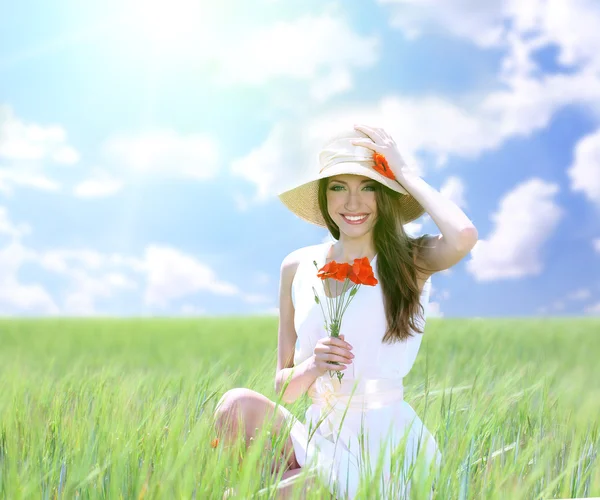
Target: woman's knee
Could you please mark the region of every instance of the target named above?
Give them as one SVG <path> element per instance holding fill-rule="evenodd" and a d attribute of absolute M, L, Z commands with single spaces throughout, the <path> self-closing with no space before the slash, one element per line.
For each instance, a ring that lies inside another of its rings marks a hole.
<path fill-rule="evenodd" d="M 265 426 L 267 421 L 271 422 L 269 429 L 276 433 L 280 432 L 286 419 L 281 410 L 277 411 L 275 403 L 260 393 L 246 388 L 234 388 L 225 392 L 217 404 L 215 412 L 215 423 L 219 432 L 224 428 L 232 435 L 236 435 L 239 430 L 245 433 L 246 442 L 248 446 L 260 428 Z M 284 461 L 289 468 L 300 468 L 294 452 L 293 443 L 289 435 L 283 450 Z"/>
<path fill-rule="evenodd" d="M 228 390 L 222 395 L 215 408 L 215 413 L 221 413 L 229 410 L 233 405 L 238 405 L 241 400 L 245 397 L 245 392 L 250 390 L 245 388 L 235 388 Z"/>
<path fill-rule="evenodd" d="M 237 410 L 245 412 L 252 411 L 260 405 L 260 399 L 265 397 L 255 391 L 241 387 L 231 389 L 225 392 L 215 407 L 215 413 L 220 414 L 226 413 Z"/>
<path fill-rule="evenodd" d="M 240 417 L 246 425 L 251 424 L 256 418 L 262 404 L 261 398 L 265 398 L 255 391 L 245 388 L 234 388 L 225 392 L 217 404 L 215 410 L 215 422 L 219 427 L 226 423 L 229 425 L 237 426 L 237 422 Z"/>

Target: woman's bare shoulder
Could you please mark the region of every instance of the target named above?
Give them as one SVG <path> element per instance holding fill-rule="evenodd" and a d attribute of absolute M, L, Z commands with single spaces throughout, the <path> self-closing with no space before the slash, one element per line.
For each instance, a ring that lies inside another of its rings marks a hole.
<path fill-rule="evenodd" d="M 281 267 L 282 272 L 286 271 L 293 274 L 296 270 L 298 266 L 301 262 L 320 248 L 321 248 L 323 244 L 316 244 L 303 247 L 294 250 L 285 256 L 282 262 Z"/>

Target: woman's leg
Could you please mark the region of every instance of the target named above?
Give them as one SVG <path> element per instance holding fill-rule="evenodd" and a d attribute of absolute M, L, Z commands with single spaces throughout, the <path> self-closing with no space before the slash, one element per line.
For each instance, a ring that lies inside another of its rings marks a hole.
<path fill-rule="evenodd" d="M 274 402 L 258 392 L 244 388 L 235 388 L 226 392 L 219 401 L 215 410 L 215 426 L 218 436 L 228 442 L 233 442 L 240 431 L 245 438 L 246 448 L 250 445 L 257 432 L 265 424 L 272 422 L 271 432 L 277 434 L 282 431 L 286 422 L 282 411 L 277 408 Z M 285 442 L 281 458 L 274 461 L 271 465 L 272 474 L 277 474 L 283 465 L 284 471 L 291 469 L 296 469 L 300 467 L 296 459 L 291 438 L 289 435 Z M 242 428 L 238 429 L 238 419 L 241 419 Z"/>
<path fill-rule="evenodd" d="M 273 422 L 272 432 L 278 434 L 282 431 L 286 421 L 284 414 L 275 403 L 258 392 L 244 388 L 235 388 L 226 392 L 217 404 L 215 411 L 215 425 L 219 437 L 223 437 L 227 442 L 233 442 L 240 430 L 244 433 L 247 448 L 252 442 L 250 438 L 253 438 L 264 423 Z M 295 455 L 291 437 L 288 434 L 280 459 L 271 464 L 271 470 L 274 475 L 279 473 L 280 467 L 284 466 L 281 481 L 296 476 L 302 472 Z M 308 488 L 317 486 L 317 478 L 307 478 L 301 485 L 295 483 L 278 488 L 276 499 L 281 500 L 294 498 L 295 492 L 301 487 L 300 499 L 306 498 Z M 229 490 L 223 498 L 235 497 L 235 491 Z M 242 428 L 238 430 L 238 418 L 241 419 Z"/>
<path fill-rule="evenodd" d="M 277 493 L 275 497 L 276 500 L 289 500 L 295 498 L 303 499 L 306 498 L 306 490 L 307 484 L 303 487 L 301 497 L 297 492 L 300 486 L 296 483 L 294 483 L 277 489 Z M 288 470 L 282 474 L 282 481 L 296 476 L 302 472 L 302 468 L 297 468 L 295 469 Z"/>
<path fill-rule="evenodd" d="M 310 498 L 314 498 L 314 491 L 309 491 L 310 488 L 316 488 L 318 483 L 316 478 L 311 477 L 304 480 L 301 486 L 297 482 L 278 488 L 277 491 L 276 500 L 289 500 L 293 499 L 304 500 Z M 282 474 L 282 481 L 296 476 L 302 472 L 302 468 L 288 470 Z M 334 496 L 330 494 L 329 498 L 333 500 Z"/>

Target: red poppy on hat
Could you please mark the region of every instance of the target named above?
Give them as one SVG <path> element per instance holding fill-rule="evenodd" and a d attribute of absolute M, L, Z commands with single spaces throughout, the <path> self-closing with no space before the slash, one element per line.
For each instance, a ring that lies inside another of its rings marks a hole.
<path fill-rule="evenodd" d="M 373 155 L 374 163 L 375 161 L 374 169 L 383 176 L 393 180 L 397 179 L 396 178 L 393 172 L 389 166 L 387 160 L 382 154 L 375 152 Z"/>

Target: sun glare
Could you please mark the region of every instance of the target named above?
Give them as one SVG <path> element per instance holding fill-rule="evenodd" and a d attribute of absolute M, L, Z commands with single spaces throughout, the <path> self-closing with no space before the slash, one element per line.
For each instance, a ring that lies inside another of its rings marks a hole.
<path fill-rule="evenodd" d="M 161 0 L 130 0 L 128 16 L 130 27 L 132 31 L 154 45 L 167 49 L 181 48 L 192 42 L 196 42 L 202 35 L 202 26 L 205 13 L 200 0 L 171 0 L 167 1 Z"/>

